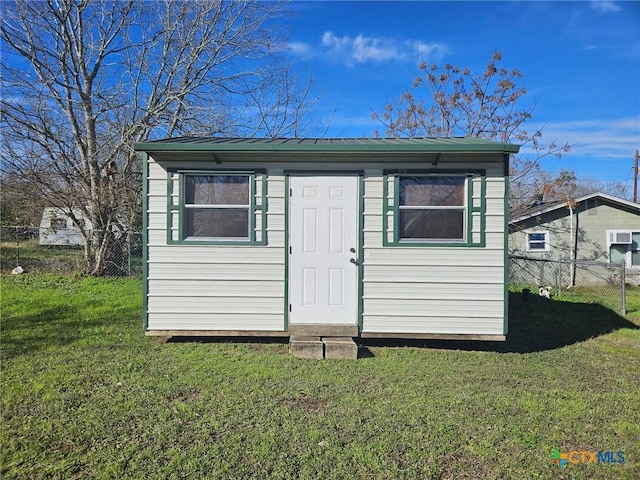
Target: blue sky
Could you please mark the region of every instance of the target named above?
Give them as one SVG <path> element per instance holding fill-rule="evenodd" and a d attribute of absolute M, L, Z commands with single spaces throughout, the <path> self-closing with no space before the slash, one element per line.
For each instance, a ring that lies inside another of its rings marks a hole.
<path fill-rule="evenodd" d="M 421 59 L 440 64 L 449 63 L 481 70 L 496 49 L 503 53 L 502 67 L 520 69 L 524 75 L 520 82 L 528 91 L 522 106 L 536 105 L 533 118 L 526 126 L 531 130 L 543 127 L 543 139 L 570 143 L 573 149 L 560 160 L 545 160 L 544 167 L 549 170 L 573 169 L 580 178 L 593 178 L 603 181 L 622 181 L 631 186 L 634 150 L 640 147 L 640 1 L 526 2 L 453 2 L 299 1 L 292 4 L 295 15 L 292 21 L 288 48 L 292 60 L 301 72 L 313 75 L 317 89 L 324 94 L 312 113 L 315 117 L 329 123 L 329 130 L 312 133 L 329 136 L 371 136 L 375 129 L 385 129 L 370 117 L 373 110 L 381 112 L 385 104 L 410 88 Z"/>

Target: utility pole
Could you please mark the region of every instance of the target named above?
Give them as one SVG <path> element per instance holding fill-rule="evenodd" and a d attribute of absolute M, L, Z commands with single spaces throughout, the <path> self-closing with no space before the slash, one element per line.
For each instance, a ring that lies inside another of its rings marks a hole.
<path fill-rule="evenodd" d="M 636 204 L 638 201 L 638 187 L 639 165 L 639 159 L 640 155 L 638 149 L 636 149 L 634 159 L 634 181 L 633 200 Z"/>

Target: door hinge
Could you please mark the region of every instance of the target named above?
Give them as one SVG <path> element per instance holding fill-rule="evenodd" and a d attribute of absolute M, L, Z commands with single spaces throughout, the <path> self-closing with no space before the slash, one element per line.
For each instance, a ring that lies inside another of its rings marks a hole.
<path fill-rule="evenodd" d="M 293 196 L 292 189 L 291 187 L 290 189 L 290 197 L 292 197 Z"/>
<path fill-rule="evenodd" d="M 289 250 L 290 254 L 292 254 L 292 248 L 290 245 Z"/>
<path fill-rule="evenodd" d="M 292 307 L 290 303 L 289 306 L 289 312 L 292 312 Z"/>

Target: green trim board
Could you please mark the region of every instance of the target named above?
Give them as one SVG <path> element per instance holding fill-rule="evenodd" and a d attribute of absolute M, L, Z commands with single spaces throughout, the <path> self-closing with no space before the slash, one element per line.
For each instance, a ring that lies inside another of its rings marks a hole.
<path fill-rule="evenodd" d="M 504 290 L 503 335 L 507 336 L 508 331 L 509 303 L 509 280 L 510 276 L 509 261 L 509 250 L 508 246 L 509 238 L 509 190 L 510 186 L 509 181 L 509 155 L 504 155 L 504 202 L 503 206 L 504 218 L 504 242 L 503 246 L 504 256 L 503 266 L 504 270 Z"/>
<path fill-rule="evenodd" d="M 243 170 L 214 170 L 210 169 L 202 170 L 184 170 L 168 169 L 167 174 L 167 243 L 171 245 L 235 245 L 262 246 L 266 245 L 267 235 L 267 209 L 266 205 L 267 179 L 267 171 Z M 245 240 L 185 239 L 184 227 L 185 207 L 185 180 L 188 175 L 236 175 L 249 177 L 250 192 L 249 219 L 249 238 Z M 177 178 L 179 187 L 177 204 L 173 202 L 174 191 L 172 186 Z M 174 226 L 173 222 L 175 211 L 178 213 L 178 238 L 174 238 Z M 256 224 L 256 212 L 260 212 L 260 230 L 258 239 Z M 260 204 L 257 203 L 257 184 L 259 180 L 261 189 Z"/>
<path fill-rule="evenodd" d="M 482 248 L 486 246 L 486 181 L 485 170 L 433 170 L 384 170 L 383 175 L 383 200 L 382 243 L 384 247 L 453 247 L 457 248 L 464 247 Z M 400 240 L 399 207 L 399 178 L 405 176 L 441 176 L 443 175 L 465 176 L 466 199 L 465 212 L 466 217 L 465 222 L 465 239 L 460 241 L 424 241 Z M 481 197 L 479 206 L 473 206 L 473 185 L 476 178 L 480 178 L 480 187 Z M 473 232 L 473 214 L 480 214 L 480 231 Z M 389 205 L 389 179 L 393 180 L 393 205 Z M 388 232 L 389 212 L 392 216 L 392 239 L 390 242 Z M 474 240 L 474 234 L 478 235 L 478 240 Z"/>
<path fill-rule="evenodd" d="M 143 319 L 143 330 L 148 331 L 148 303 L 149 281 L 149 193 L 149 159 L 148 154 L 143 153 L 142 158 L 142 196 L 143 194 L 142 203 L 143 214 L 142 217 L 142 240 L 143 244 L 142 253 L 142 265 L 143 269 L 142 276 L 142 293 L 143 297 L 142 301 Z"/>
<path fill-rule="evenodd" d="M 289 175 L 285 173 L 284 178 L 284 258 L 284 331 L 288 331 L 289 319 L 289 264 L 290 244 L 289 235 L 290 231 L 289 226 L 289 220 L 290 216 L 289 212 L 290 196 L 290 188 Z"/>
<path fill-rule="evenodd" d="M 364 229 L 365 189 L 364 174 L 360 174 L 358 182 L 359 191 L 358 220 L 358 283 L 357 288 L 358 296 L 357 319 L 358 329 L 361 333 L 363 329 L 364 299 L 364 265 L 365 261 L 364 248 Z"/>
<path fill-rule="evenodd" d="M 138 143 L 133 145 L 135 151 L 154 152 L 282 152 L 352 152 L 386 152 L 461 153 L 518 153 L 519 145 L 492 141 L 471 137 L 437 138 L 242 138 L 220 137 L 177 137 Z"/>

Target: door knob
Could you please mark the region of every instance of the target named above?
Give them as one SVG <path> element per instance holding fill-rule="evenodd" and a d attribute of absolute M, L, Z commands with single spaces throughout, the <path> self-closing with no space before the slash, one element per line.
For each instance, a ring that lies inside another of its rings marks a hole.
<path fill-rule="evenodd" d="M 359 266 L 359 263 L 357 259 L 353 258 L 351 258 L 350 261 L 350 263 L 355 264 L 353 265 Z"/>
<path fill-rule="evenodd" d="M 351 253 L 356 253 L 356 252 L 355 248 L 351 247 L 350 250 Z"/>

